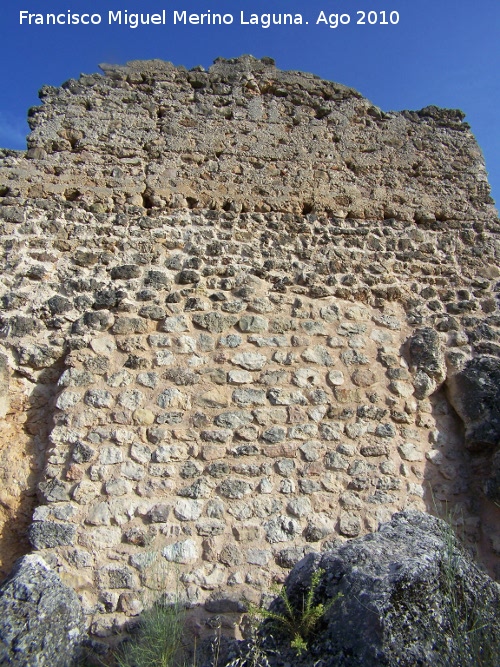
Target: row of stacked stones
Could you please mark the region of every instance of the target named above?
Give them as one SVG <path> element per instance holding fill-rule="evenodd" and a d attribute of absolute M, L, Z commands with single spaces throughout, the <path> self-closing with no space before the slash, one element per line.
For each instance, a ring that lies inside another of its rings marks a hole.
<path fill-rule="evenodd" d="M 38 481 L 39 502 L 29 532 L 31 543 L 80 595 L 93 632 L 104 637 L 139 613 L 160 588 L 202 607 L 200 622 L 236 623 L 243 598 L 257 601 L 309 550 L 320 550 L 373 529 L 398 509 L 429 509 L 443 499 L 460 508 L 465 536 L 491 556 L 500 554 L 500 537 L 492 503 L 500 486 L 478 468 L 490 459 L 466 454 L 458 420 L 441 386 L 451 385 L 454 404 L 463 420 L 470 416 L 459 395 L 463 374 L 475 359 L 487 365 L 487 379 L 496 373 L 500 338 L 498 306 L 498 221 L 488 194 L 481 154 L 459 112 L 436 110 L 383 114 L 352 90 L 304 74 L 279 72 L 270 61 L 244 58 L 189 72 L 165 63 L 133 63 L 42 91 L 44 106 L 29 112 L 33 128 L 27 153 L 5 152 L 0 162 L 0 214 L 3 254 L 1 311 L 5 366 L 28 395 L 44 386 L 50 435 L 42 441 L 44 460 Z M 465 442 L 489 455 L 496 435 L 468 429 Z"/>

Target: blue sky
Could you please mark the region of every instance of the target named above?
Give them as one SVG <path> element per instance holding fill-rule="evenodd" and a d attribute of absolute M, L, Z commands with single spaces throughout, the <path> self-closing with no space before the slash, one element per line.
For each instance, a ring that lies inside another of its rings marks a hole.
<path fill-rule="evenodd" d="M 238 0 L 15 0 L 3 0 L 0 27 L 0 57 L 3 65 L 0 95 L 0 147 L 25 148 L 24 138 L 28 130 L 25 120 L 28 107 L 38 104 L 37 90 L 44 84 L 57 85 L 84 72 L 94 72 L 101 62 L 123 63 L 133 59 L 161 58 L 189 68 L 199 64 L 208 67 L 217 56 L 232 57 L 247 53 L 272 56 L 280 68 L 308 71 L 355 88 L 384 110 L 418 109 L 430 104 L 463 109 L 483 151 L 495 201 L 500 202 L 500 0 L 418 0 Z M 68 9 L 73 13 L 91 12 L 102 14 L 102 24 L 93 27 L 19 25 L 19 11 L 24 10 L 30 13 L 67 13 Z M 169 22 L 166 26 L 144 26 L 132 29 L 124 25 L 108 25 L 108 11 L 157 12 L 166 9 Z M 170 21 L 174 10 L 199 13 L 208 11 L 234 14 L 234 24 L 225 26 L 173 25 Z M 247 21 L 251 13 L 301 13 L 305 23 L 301 26 L 272 26 L 268 28 L 239 24 L 242 10 Z M 351 23 L 334 29 L 316 22 L 321 10 L 328 14 L 349 14 Z M 399 12 L 399 24 L 392 25 L 357 25 L 363 11 L 380 21 L 385 10 L 388 20 L 391 12 Z"/>

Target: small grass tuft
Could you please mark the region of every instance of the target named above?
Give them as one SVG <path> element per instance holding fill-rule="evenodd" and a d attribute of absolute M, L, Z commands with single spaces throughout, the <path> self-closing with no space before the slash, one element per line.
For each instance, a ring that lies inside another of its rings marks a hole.
<path fill-rule="evenodd" d="M 439 508 L 435 503 L 436 513 L 444 520 L 443 539 L 445 545 L 442 564 L 442 586 L 448 614 L 449 624 L 448 633 L 453 644 L 456 657 L 456 664 L 462 667 L 500 667 L 500 637 L 493 626 L 496 625 L 481 604 L 481 595 L 479 590 L 475 601 L 467 595 L 466 585 L 462 577 L 457 548 L 465 549 L 464 544 L 465 540 L 455 533 L 454 526 L 462 524 L 461 517 L 445 503 Z"/>
<path fill-rule="evenodd" d="M 117 667 L 180 667 L 180 656 L 182 649 L 185 610 L 178 604 L 168 604 L 161 601 L 157 601 L 142 613 L 136 633 L 130 640 L 126 640 L 120 647 L 116 656 Z"/>
<path fill-rule="evenodd" d="M 142 596 L 143 610 L 138 620 L 137 627 L 132 631 L 131 636 L 123 641 L 114 654 L 114 664 L 118 667 L 196 667 L 185 662 L 185 624 L 186 608 L 179 589 L 179 574 L 171 568 L 157 552 L 151 552 L 145 572 L 145 585 Z"/>

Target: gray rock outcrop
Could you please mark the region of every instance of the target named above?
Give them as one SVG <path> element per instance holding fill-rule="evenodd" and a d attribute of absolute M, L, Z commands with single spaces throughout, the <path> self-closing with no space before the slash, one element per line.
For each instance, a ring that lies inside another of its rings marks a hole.
<path fill-rule="evenodd" d="M 484 356 L 474 358 L 468 361 L 462 370 L 451 377 L 448 383 L 451 402 L 464 423 L 465 429 L 465 444 L 467 448 L 474 451 L 497 446 L 500 442 L 500 360 L 494 357 Z"/>
<path fill-rule="evenodd" d="M 12 667 L 70 667 L 77 664 L 81 654 L 81 645 L 86 635 L 83 612 L 76 593 L 62 582 L 58 575 L 52 571 L 41 557 L 36 555 L 29 555 L 20 559 L 9 577 L 0 588 L 0 665 Z"/>
<path fill-rule="evenodd" d="M 445 521 L 412 510 L 397 514 L 377 532 L 355 539 L 324 554 L 310 554 L 297 564 L 289 576 L 286 585 L 288 596 L 296 608 L 300 608 L 309 588 L 312 574 L 319 567 L 326 571 L 317 589 L 317 601 L 326 604 L 340 592 L 343 597 L 331 606 L 318 625 L 318 631 L 309 643 L 309 650 L 299 658 L 289 648 L 289 643 L 274 633 L 279 643 L 269 653 L 272 666 L 291 664 L 297 666 L 334 667 L 464 667 L 468 665 L 497 665 L 500 631 L 500 588 L 467 557 Z M 278 598 L 273 604 L 276 611 L 283 612 Z M 267 638 L 263 644 L 272 644 Z"/>
<path fill-rule="evenodd" d="M 450 377 L 447 384 L 450 401 L 463 422 L 465 430 L 465 445 L 471 452 L 491 452 L 492 456 L 489 476 L 485 482 L 484 490 L 487 496 L 496 503 L 500 502 L 500 360 L 494 357 L 484 356 L 470 359 L 460 371 Z"/>

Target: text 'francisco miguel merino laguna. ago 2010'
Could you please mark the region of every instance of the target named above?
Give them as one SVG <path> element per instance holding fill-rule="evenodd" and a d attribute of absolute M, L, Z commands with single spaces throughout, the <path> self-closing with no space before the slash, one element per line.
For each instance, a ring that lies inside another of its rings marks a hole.
<path fill-rule="evenodd" d="M 328 13 L 322 10 L 309 20 L 300 13 L 266 13 L 260 14 L 241 11 L 236 15 L 229 13 L 219 13 L 208 10 L 204 13 L 189 13 L 185 10 L 162 11 L 158 13 L 130 13 L 126 10 L 108 11 L 107 16 L 97 13 L 75 13 L 70 10 L 64 13 L 31 13 L 22 9 L 19 13 L 19 21 L 20 25 L 39 26 L 44 25 L 67 26 L 95 26 L 107 22 L 108 25 L 120 25 L 135 29 L 141 26 L 159 25 L 228 26 L 235 24 L 260 27 L 265 29 L 274 26 L 322 25 L 333 29 L 353 23 L 360 25 L 396 25 L 400 19 L 398 11 L 373 11 L 369 12 L 358 11 L 354 17 L 347 13 Z"/>

